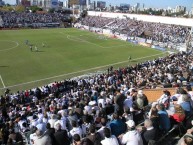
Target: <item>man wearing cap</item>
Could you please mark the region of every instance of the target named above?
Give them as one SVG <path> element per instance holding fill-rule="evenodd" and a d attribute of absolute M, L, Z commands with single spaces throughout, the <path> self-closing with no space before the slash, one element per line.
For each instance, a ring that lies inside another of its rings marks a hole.
<path fill-rule="evenodd" d="M 128 132 L 125 134 L 119 136 L 119 138 L 122 144 L 131 145 L 143 145 L 143 143 L 140 133 L 136 130 L 135 126 L 135 122 L 132 120 L 130 120 L 126 122 L 128 128 Z"/>

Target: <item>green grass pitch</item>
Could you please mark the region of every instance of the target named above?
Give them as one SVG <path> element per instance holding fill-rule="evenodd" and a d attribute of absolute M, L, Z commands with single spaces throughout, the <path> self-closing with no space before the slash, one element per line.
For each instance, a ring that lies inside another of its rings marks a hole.
<path fill-rule="evenodd" d="M 161 56 L 163 56 L 162 52 L 149 48 L 131 44 L 120 40 L 107 38 L 102 38 L 97 34 L 86 31 L 80 30 L 73 28 L 67 29 L 39 29 L 31 30 L 33 29 L 23 30 L 8 30 L 0 31 L 0 74 L 1 78 L 0 85 L 0 89 L 3 91 L 4 87 L 8 87 L 12 90 L 22 90 L 44 85 L 51 82 L 65 79 L 100 70 L 106 70 L 107 67 L 112 65 L 115 67 L 120 67 L 129 65 Z M 24 43 L 27 39 L 32 46 L 33 50 L 32 53 L 29 46 Z M 131 56 L 133 61 L 129 62 L 127 58 Z M 36 53 L 34 46 L 37 46 L 38 50 Z M 44 42 L 45 47 L 41 46 Z"/>

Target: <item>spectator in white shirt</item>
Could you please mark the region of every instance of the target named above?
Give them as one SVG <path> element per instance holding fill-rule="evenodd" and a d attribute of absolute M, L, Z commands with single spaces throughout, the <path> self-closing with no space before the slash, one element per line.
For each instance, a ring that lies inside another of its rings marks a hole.
<path fill-rule="evenodd" d="M 73 126 L 72 130 L 70 130 L 69 134 L 70 132 L 70 137 L 72 137 L 76 134 L 78 134 L 82 139 L 82 129 L 79 127 L 77 127 L 77 123 L 74 121 L 72 121 L 72 128 Z"/>
<path fill-rule="evenodd" d="M 23 115 L 22 115 L 19 122 L 18 123 L 19 126 L 22 131 L 23 129 L 23 123 L 26 123 L 26 121 Z"/>
<path fill-rule="evenodd" d="M 119 145 L 119 143 L 116 137 L 117 136 L 111 135 L 111 132 L 109 128 L 104 128 L 104 131 L 105 139 L 101 141 L 101 144 L 104 145 Z"/>
<path fill-rule="evenodd" d="M 44 123 L 42 119 L 40 120 L 39 121 L 39 122 L 36 127 L 42 131 L 44 133 L 46 130 L 46 123 Z"/>
<path fill-rule="evenodd" d="M 51 114 L 51 119 L 48 120 L 49 124 L 50 122 L 51 128 L 54 128 L 54 125 L 57 120 L 56 118 L 55 120 L 56 115 L 55 114 Z"/>
<path fill-rule="evenodd" d="M 92 96 L 90 103 L 89 101 L 88 105 L 91 106 L 97 105 L 96 104 L 96 102 Z"/>
<path fill-rule="evenodd" d="M 129 131 L 125 134 L 119 136 L 120 139 L 122 144 L 131 145 L 143 145 L 143 142 L 140 134 L 135 128 L 135 122 L 132 120 L 130 120 L 126 122 Z"/>
<path fill-rule="evenodd" d="M 107 122 L 105 118 L 101 118 L 101 123 L 102 127 L 97 131 L 100 135 L 103 140 L 105 138 L 104 131 L 105 128 L 109 128 L 109 129 L 111 128 L 107 126 Z"/>
<path fill-rule="evenodd" d="M 37 126 L 38 122 L 38 120 L 36 115 L 33 115 L 33 119 L 31 120 L 30 127 L 35 126 Z"/>
<path fill-rule="evenodd" d="M 87 104 L 84 108 L 85 111 L 89 114 L 93 113 L 92 112 L 92 107 Z"/>
<path fill-rule="evenodd" d="M 105 100 L 101 95 L 98 100 L 98 104 L 101 104 L 103 109 L 105 106 Z"/>
<path fill-rule="evenodd" d="M 63 117 L 59 114 L 57 118 L 58 120 L 55 122 L 54 127 L 55 128 L 57 127 L 55 126 L 59 123 L 61 126 L 61 130 L 66 130 L 67 129 L 66 126 L 66 118 L 61 118 Z"/>
<path fill-rule="evenodd" d="M 43 119 L 44 115 L 43 117 L 42 109 L 41 108 L 38 112 L 38 120 L 39 120 Z"/>
<path fill-rule="evenodd" d="M 36 132 L 37 128 L 33 126 L 32 129 L 32 135 L 31 133 L 29 138 L 30 138 L 29 142 L 30 140 L 30 145 L 33 145 L 35 140 L 36 140 L 37 137 Z"/>

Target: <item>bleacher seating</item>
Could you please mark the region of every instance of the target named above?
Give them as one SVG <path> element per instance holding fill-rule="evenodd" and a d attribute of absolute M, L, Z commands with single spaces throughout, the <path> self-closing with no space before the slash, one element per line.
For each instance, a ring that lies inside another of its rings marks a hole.
<path fill-rule="evenodd" d="M 177 44 L 181 45 L 185 43 L 190 33 L 190 31 L 189 33 L 190 27 L 183 26 L 173 25 L 158 23 L 153 23 L 131 19 L 110 18 L 109 18 L 97 16 L 87 16 L 87 17 L 81 20 L 81 24 L 86 26 L 100 28 L 104 28 L 112 30 L 121 34 L 125 34 L 129 37 L 144 37 L 152 40 L 153 42 L 158 43 L 160 42 L 167 46 L 168 45 L 174 46 Z M 106 24 L 110 23 L 111 24 L 107 25 Z"/>
<path fill-rule="evenodd" d="M 108 68 L 108 73 L 99 74 L 85 78 L 78 78 L 75 80 L 66 80 L 59 82 L 54 82 L 48 85 L 24 91 L 19 91 L 13 95 L 7 88 L 3 97 L 1 97 L 1 112 L 0 116 L 1 128 L 5 133 L 9 132 L 11 134 L 12 129 L 19 128 L 19 132 L 22 133 L 24 145 L 29 142 L 28 132 L 24 132 L 33 126 L 40 132 L 44 130 L 43 126 L 49 122 L 52 129 L 57 130 L 67 130 L 69 136 L 67 136 L 69 140 L 73 141 L 73 135 L 71 131 L 75 128 L 82 129 L 80 136 L 83 138 L 87 138 L 89 134 L 88 130 L 91 124 L 96 124 L 97 130 L 105 125 L 105 127 L 110 127 L 114 136 L 120 128 L 124 128 L 116 137 L 120 137 L 121 134 L 125 134 L 126 127 L 125 122 L 133 119 L 134 123 L 130 127 L 135 127 L 134 124 L 139 125 L 143 125 L 143 120 L 147 118 L 152 119 L 150 108 L 156 110 L 155 117 L 157 117 L 160 121 L 157 127 L 160 133 L 159 139 L 156 142 L 161 145 L 174 145 L 172 138 L 177 137 L 172 135 L 176 130 L 181 132 L 177 136 L 181 136 L 183 127 L 187 129 L 192 116 L 191 111 L 190 114 L 185 117 L 185 114 L 181 104 L 190 101 L 190 94 L 181 88 L 187 85 L 193 83 L 191 79 L 182 75 L 186 71 L 192 75 L 188 77 L 192 77 L 193 70 L 191 68 L 193 59 L 191 55 L 184 53 L 178 53 L 154 60 L 145 62 L 128 67 L 116 69 Z M 166 26 L 161 24 L 151 24 L 133 20 L 115 20 L 110 18 L 94 17 L 86 17 L 82 23 L 91 26 L 102 28 L 108 24 L 107 26 L 113 29 L 120 27 L 124 29 L 131 35 L 141 35 L 145 28 L 146 25 L 149 30 L 153 25 Z M 166 88 L 170 95 L 164 94 L 166 85 L 173 87 L 176 85 L 182 91 L 175 97 L 181 101 L 183 101 L 178 104 L 183 111 L 181 113 L 184 117 L 181 122 L 170 123 L 170 118 L 171 114 L 168 113 L 167 106 L 162 102 L 155 106 L 150 103 L 155 102 L 162 96 L 169 104 L 173 104 L 173 108 L 175 103 L 171 96 L 176 93 L 176 88 Z M 164 112 L 170 127 L 164 130 L 161 126 L 161 118 L 158 112 Z M 119 120 L 123 125 L 115 128 L 114 133 L 112 127 L 115 120 Z M 155 86 L 162 86 L 162 89 L 156 89 Z M 60 122 L 64 126 L 58 126 L 56 123 Z M 176 28 L 181 29 L 176 26 L 170 30 L 172 31 Z M 160 28 L 160 31 L 164 31 L 164 28 Z M 101 121 L 103 119 L 107 121 L 105 123 Z M 45 128 L 49 130 L 49 125 Z M 17 143 L 21 144 L 22 140 Z M 165 35 L 169 35 L 167 31 Z M 15 17 L 12 18 L 15 22 Z M 185 30 L 182 26 L 182 31 Z M 146 89 L 148 88 L 154 88 L 154 89 Z M 36 137 L 35 143 L 38 139 Z M 165 28 L 168 29 L 169 25 Z M 185 84 L 184 80 L 187 80 Z M 43 125 L 40 127 L 37 125 Z M 142 90 L 141 88 L 146 88 Z M 62 129 L 58 127 L 63 127 Z"/>

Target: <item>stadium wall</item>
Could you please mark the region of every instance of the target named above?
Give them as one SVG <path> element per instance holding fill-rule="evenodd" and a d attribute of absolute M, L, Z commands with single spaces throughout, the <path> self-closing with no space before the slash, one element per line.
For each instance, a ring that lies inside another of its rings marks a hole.
<path fill-rule="evenodd" d="M 104 12 L 88 11 L 88 15 L 93 16 L 97 16 L 113 18 L 123 18 L 125 19 L 127 17 L 131 19 L 134 19 L 150 22 L 163 23 L 168 24 L 173 24 L 177 25 L 188 26 L 192 27 L 193 25 L 193 19 L 187 18 L 183 18 L 167 17 L 161 16 L 145 15 L 133 14 L 117 13 Z"/>

